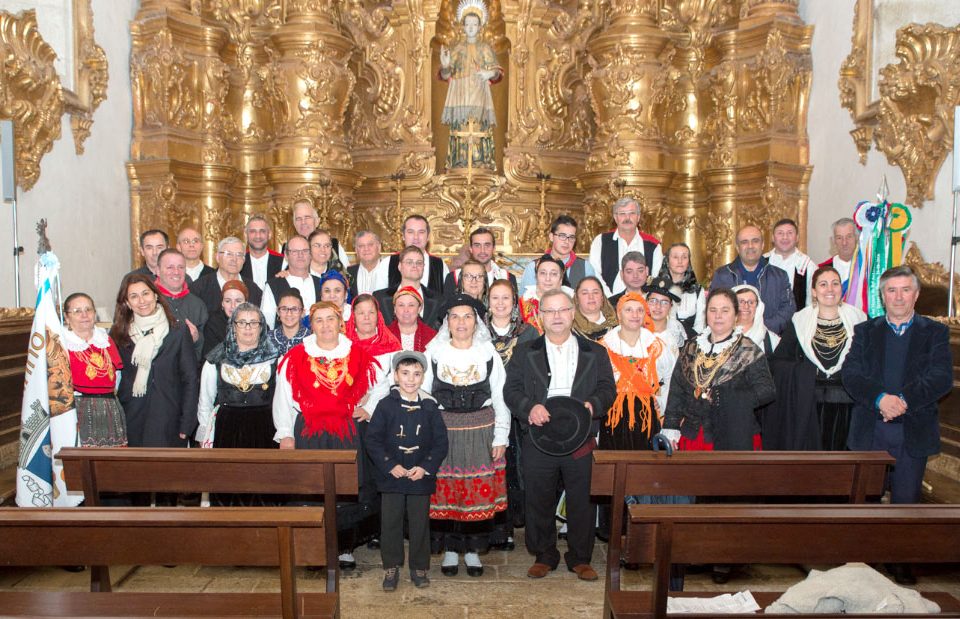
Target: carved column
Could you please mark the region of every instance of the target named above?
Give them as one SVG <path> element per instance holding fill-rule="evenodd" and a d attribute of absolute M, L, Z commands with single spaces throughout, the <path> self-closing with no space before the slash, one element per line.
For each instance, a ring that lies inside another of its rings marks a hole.
<path fill-rule="evenodd" d="M 586 194 L 585 209 L 585 226 L 588 236 L 609 228 L 612 222 L 611 205 L 618 197 L 632 195 L 645 201 L 664 202 L 673 174 L 664 163 L 666 154 L 652 101 L 655 97 L 656 78 L 662 65 L 660 58 L 670 39 L 670 35 L 658 26 L 658 0 L 632 0 L 610 4 L 602 31 L 594 36 L 588 44 L 590 70 L 587 81 L 596 124 L 596 133 L 584 172 L 579 179 Z"/>

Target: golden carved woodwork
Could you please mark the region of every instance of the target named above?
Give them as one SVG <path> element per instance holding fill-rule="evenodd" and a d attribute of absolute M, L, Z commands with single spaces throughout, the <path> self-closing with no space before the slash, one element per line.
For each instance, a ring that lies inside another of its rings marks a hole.
<path fill-rule="evenodd" d="M 879 101 L 870 101 L 874 36 L 874 0 L 858 0 L 855 6 L 854 29 L 851 52 L 841 67 L 839 84 L 842 106 L 849 110 L 856 127 L 851 133 L 864 164 L 872 143 L 885 154 L 889 163 L 901 169 L 907 185 L 907 204 L 921 208 L 925 201 L 933 199 L 934 183 L 947 154 L 952 148 L 953 108 L 960 103 L 960 26 L 946 27 L 936 24 L 908 24 L 899 29 L 896 36 L 896 52 L 899 62 L 879 68 Z"/>
<path fill-rule="evenodd" d="M 938 262 L 928 263 L 924 261 L 916 243 L 911 241 L 910 246 L 904 257 L 904 264 L 912 268 L 920 281 L 922 294 L 926 293 L 927 289 L 932 288 L 940 289 L 944 292 L 942 307 L 931 308 L 927 307 L 923 308 L 924 313 L 947 314 L 947 292 L 949 288 L 949 270 Z M 954 308 L 960 307 L 960 275 L 954 274 Z M 917 311 L 921 311 L 920 306 Z"/>
<path fill-rule="evenodd" d="M 94 112 L 106 96 L 107 78 L 107 62 L 105 52 L 94 40 L 93 19 L 91 0 L 72 0 L 73 30 L 74 91 L 63 88 L 54 66 L 56 53 L 44 40 L 38 28 L 35 11 L 30 10 L 15 14 L 0 10 L 0 57 L 4 58 L 0 72 L 0 118 L 14 120 L 17 184 L 25 191 L 33 188 L 40 174 L 40 161 L 61 135 L 61 115 L 70 113 L 76 153 L 83 154 L 83 141 L 89 136 Z"/>
<path fill-rule="evenodd" d="M 574 215 L 580 223 L 579 252 L 585 253 L 591 236 L 612 226 L 611 205 L 618 197 L 633 196 L 641 203 L 643 227 L 667 242 L 686 241 L 693 247 L 695 265 L 701 276 L 732 258 L 734 231 L 746 222 L 768 228 L 781 216 L 795 217 L 804 231 L 810 171 L 806 127 L 812 29 L 799 19 L 796 0 L 488 0 L 489 22 L 481 35 L 495 50 L 505 74 L 491 89 L 498 120 L 494 135 L 497 171 L 444 170 L 448 128 L 439 122 L 447 85 L 438 78 L 440 46 L 456 40 L 455 0 L 286 0 L 143 0 L 132 27 L 131 83 L 134 95 L 134 127 L 129 170 L 134 227 L 131 242 L 148 226 L 160 225 L 173 234 L 186 222 L 204 229 L 208 259 L 219 235 L 240 235 L 244 216 L 263 211 L 273 222 L 275 247 L 291 233 L 290 208 L 297 197 L 311 198 L 322 220 L 349 248 L 355 230 L 371 229 L 381 234 L 386 250 L 398 250 L 398 224 L 407 214 L 423 214 L 431 222 L 433 251 L 456 253 L 470 227 L 490 226 L 503 252 L 532 253 L 544 249 L 544 226 L 561 212 Z M 165 201 L 156 194 L 173 181 L 175 198 Z"/>

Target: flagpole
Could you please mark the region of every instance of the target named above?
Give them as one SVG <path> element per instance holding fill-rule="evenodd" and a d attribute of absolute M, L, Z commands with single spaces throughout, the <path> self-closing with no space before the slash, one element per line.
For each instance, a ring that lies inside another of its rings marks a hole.
<path fill-rule="evenodd" d="M 954 317 L 956 309 L 954 305 L 954 280 L 956 267 L 955 265 L 957 246 L 960 240 L 957 234 L 958 204 L 960 197 L 960 106 L 956 106 L 954 117 L 953 177 L 953 200 L 951 234 L 951 249 L 949 275 L 948 300 L 948 317 Z"/>

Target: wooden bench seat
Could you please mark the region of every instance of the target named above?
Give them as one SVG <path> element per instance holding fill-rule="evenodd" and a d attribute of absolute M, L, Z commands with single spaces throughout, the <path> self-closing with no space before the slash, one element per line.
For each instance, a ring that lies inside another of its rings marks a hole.
<path fill-rule="evenodd" d="M 613 451 L 595 450 L 592 470 L 591 495 L 610 498 L 612 505 L 623 505 L 626 495 L 689 495 L 703 497 L 831 497 L 859 503 L 882 494 L 888 466 L 895 462 L 887 452 L 677 452 L 670 456 L 663 452 L 641 451 Z M 630 555 L 630 544 L 624 549 L 624 539 L 618 535 L 610 535 L 606 571 L 606 589 L 611 592 L 620 590 L 621 559 L 628 563 L 640 562 Z M 623 531 L 624 509 L 611 509 L 611 531 Z"/>
<path fill-rule="evenodd" d="M 960 561 L 960 507 L 941 505 L 834 505 L 630 505 L 628 523 L 634 534 L 629 536 L 633 554 L 641 563 L 654 565 L 653 590 L 645 596 L 638 592 L 607 591 L 605 602 L 605 615 L 619 617 L 648 616 L 662 617 L 666 615 L 670 566 L 674 563 L 775 563 L 840 564 L 850 562 L 879 563 L 951 563 Z M 934 596 L 945 611 L 941 616 L 960 617 L 960 601 L 944 593 Z M 763 607 L 778 597 L 778 593 L 765 593 L 757 600 Z M 718 592 L 690 593 L 685 595 L 714 596 Z"/>
<path fill-rule="evenodd" d="M 279 567 L 281 593 L 247 594 L 122 593 L 0 592 L 0 613 L 6 616 L 225 616 L 255 615 L 300 617 L 308 610 L 312 616 L 338 617 L 338 592 L 297 594 L 296 566 L 325 565 L 327 551 L 323 507 L 233 508 L 115 508 L 83 507 L 72 509 L 0 509 L 0 566 L 118 565 L 234 565 Z"/>
<path fill-rule="evenodd" d="M 86 505 L 101 505 L 101 493 L 138 493 L 155 492 L 178 493 L 247 493 L 320 496 L 327 511 L 325 531 L 327 555 L 315 565 L 326 565 L 327 592 L 337 592 L 339 572 L 335 505 L 338 497 L 358 494 L 358 477 L 355 450 L 181 449 L 143 448 L 112 449 L 106 448 L 64 448 L 57 453 L 63 463 L 66 485 L 70 491 L 83 490 Z M 91 591 L 110 591 L 109 571 L 86 560 L 79 563 L 97 566 L 91 570 Z"/>

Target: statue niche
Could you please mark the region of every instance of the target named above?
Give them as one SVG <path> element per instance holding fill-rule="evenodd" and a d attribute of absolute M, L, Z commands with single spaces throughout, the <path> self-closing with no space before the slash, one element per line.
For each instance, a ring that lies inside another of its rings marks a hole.
<path fill-rule="evenodd" d="M 438 21 L 438 33 L 434 41 L 435 75 L 439 83 L 434 90 L 434 136 L 439 173 L 465 171 L 470 168 L 478 172 L 495 173 L 501 166 L 506 124 L 507 97 L 504 68 L 508 63 L 508 47 L 498 1 L 491 1 L 489 10 L 484 0 L 461 0 L 453 11 L 454 0 L 446 0 Z"/>

